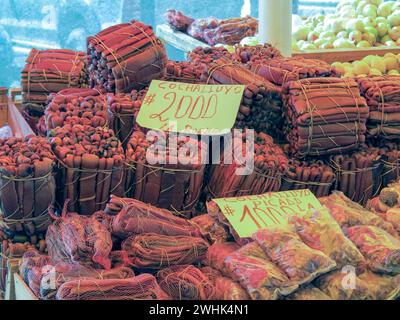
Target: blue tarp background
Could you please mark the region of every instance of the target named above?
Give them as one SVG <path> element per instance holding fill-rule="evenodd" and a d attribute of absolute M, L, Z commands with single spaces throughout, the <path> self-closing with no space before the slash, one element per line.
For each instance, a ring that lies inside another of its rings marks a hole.
<path fill-rule="evenodd" d="M 154 26 L 164 22 L 163 15 L 168 8 L 176 8 L 195 18 L 214 16 L 218 18 L 239 17 L 244 4 L 251 8 L 251 15 L 258 17 L 258 0 L 127 0 L 0 0 L 0 86 L 19 86 L 19 73 L 24 64 L 24 60 L 32 47 L 40 49 L 51 48 L 66 48 L 84 50 L 87 37 L 110 25 L 133 19 L 139 19 Z M 294 0 L 294 12 L 303 15 L 319 12 L 334 7 L 339 0 L 331 0 L 309 1 Z M 183 59 L 182 53 L 169 47 L 168 52 L 170 59 Z"/>

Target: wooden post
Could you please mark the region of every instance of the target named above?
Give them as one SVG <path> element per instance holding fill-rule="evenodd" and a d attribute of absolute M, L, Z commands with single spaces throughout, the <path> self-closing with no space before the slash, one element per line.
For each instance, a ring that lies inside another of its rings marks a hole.
<path fill-rule="evenodd" d="M 292 28 L 292 0 L 259 0 L 259 29 L 260 41 L 263 43 L 270 43 L 281 51 L 284 56 L 291 56 L 292 50 L 291 51 Z"/>

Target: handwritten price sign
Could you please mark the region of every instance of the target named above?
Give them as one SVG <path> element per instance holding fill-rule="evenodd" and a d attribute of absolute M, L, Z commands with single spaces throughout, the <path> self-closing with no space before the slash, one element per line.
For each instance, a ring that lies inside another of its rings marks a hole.
<path fill-rule="evenodd" d="M 243 96 L 245 86 L 227 85 L 203 85 L 153 80 L 141 107 L 137 120 L 140 126 L 150 129 L 176 132 L 201 134 L 220 134 L 229 132 L 232 128 L 235 122 Z"/>
<path fill-rule="evenodd" d="M 219 199 L 214 200 L 239 236 L 243 238 L 251 237 L 258 230 L 277 225 L 287 225 L 289 216 L 305 216 L 312 211 L 322 209 L 322 205 L 310 190 L 297 190 L 293 191 L 263 194 L 264 195 Z"/>

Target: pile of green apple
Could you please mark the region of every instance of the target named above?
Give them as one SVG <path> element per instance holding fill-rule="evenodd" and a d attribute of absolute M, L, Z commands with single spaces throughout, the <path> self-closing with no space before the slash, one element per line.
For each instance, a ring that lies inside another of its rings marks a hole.
<path fill-rule="evenodd" d="M 336 62 L 332 64 L 332 65 L 341 76 L 347 78 L 361 77 L 389 75 L 400 75 L 400 55 L 396 55 L 392 53 L 388 53 L 382 57 L 380 56 L 370 55 L 359 61 L 356 61 L 352 63 L 344 63 Z"/>
<path fill-rule="evenodd" d="M 332 14 L 314 16 L 307 19 L 293 30 L 293 40 L 292 45 L 294 51 L 303 51 L 321 49 L 350 49 L 376 47 L 385 46 L 389 47 L 400 46 L 400 1 L 366 0 L 341 0 L 336 9 L 336 13 Z"/>

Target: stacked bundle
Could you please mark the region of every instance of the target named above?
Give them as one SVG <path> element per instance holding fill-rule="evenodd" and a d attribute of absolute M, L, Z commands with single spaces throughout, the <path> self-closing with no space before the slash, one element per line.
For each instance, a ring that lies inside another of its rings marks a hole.
<path fill-rule="evenodd" d="M 332 66 L 325 62 L 320 60 L 299 58 L 300 57 L 292 58 L 283 58 L 279 57 L 274 59 L 266 58 L 262 55 L 258 55 L 254 54 L 249 63 L 250 69 L 255 73 L 260 76 L 277 85 L 281 86 L 288 82 L 309 78 L 322 77 L 336 77 L 337 75 L 335 70 Z"/>
<path fill-rule="evenodd" d="M 279 50 L 269 44 L 263 44 L 265 45 L 247 46 L 248 45 L 243 46 L 239 45 L 235 47 L 235 54 L 240 58 L 242 63 L 246 64 L 251 61 L 266 60 L 277 58 L 281 58 L 282 56 Z"/>
<path fill-rule="evenodd" d="M 107 92 L 118 93 L 128 93 L 133 89 L 141 89 L 148 85 L 154 79 L 158 79 L 162 77 L 164 73 L 164 68 L 167 60 L 165 48 L 159 39 L 155 36 L 151 27 L 134 20 L 129 23 L 122 24 L 110 27 L 102 31 L 95 36 L 88 38 L 88 56 L 90 83 L 91 88 L 98 86 L 105 89 Z"/>
<path fill-rule="evenodd" d="M 388 142 L 381 146 L 380 149 L 382 168 L 383 172 L 382 173 L 382 183 L 384 188 L 389 185 L 389 184 L 399 180 L 400 176 L 400 146 L 396 143 L 392 143 Z"/>
<path fill-rule="evenodd" d="M 166 68 L 166 81 L 172 81 L 188 83 L 200 83 L 200 79 L 202 72 L 203 74 L 204 69 L 201 65 L 190 62 L 183 61 L 183 62 L 172 61 L 168 61 Z"/>
<path fill-rule="evenodd" d="M 251 148 L 251 144 L 246 139 L 246 133 L 240 137 L 236 136 L 230 142 L 231 144 L 225 149 L 232 150 L 232 154 L 233 164 L 225 164 L 224 155 L 222 155 L 221 165 L 214 166 L 211 172 L 208 188 L 214 198 L 220 198 L 262 194 L 268 192 L 275 192 L 279 190 L 281 185 L 281 176 L 287 170 L 288 160 L 283 151 L 278 145 L 274 144 L 273 139 L 264 133 L 256 134 L 255 140 L 254 151 Z M 251 169 L 249 159 L 254 159 L 254 170 Z M 247 175 L 240 175 L 238 170 L 243 171 L 250 170 Z"/>
<path fill-rule="evenodd" d="M 145 233 L 150 233 L 171 236 L 200 236 L 200 230 L 195 226 L 185 219 L 175 216 L 169 211 L 152 206 L 133 199 L 121 199 L 119 200 L 113 197 L 111 203 L 119 201 L 125 203 L 120 211 L 113 221 L 112 228 L 112 233 L 122 238 L 126 238 L 133 235 L 137 235 Z"/>
<path fill-rule="evenodd" d="M 46 101 L 49 94 L 58 92 L 67 88 L 79 88 L 86 85 L 87 79 L 87 74 L 85 68 L 85 54 L 82 52 L 76 52 L 69 50 L 48 50 L 40 51 L 33 48 L 26 61 L 26 64 L 22 72 L 22 80 L 23 102 L 25 105 L 25 114 L 28 121 L 36 126 L 37 118 L 43 114 Z"/>
<path fill-rule="evenodd" d="M 110 253 L 112 248 L 112 242 L 111 235 L 105 227 L 95 219 L 73 213 L 67 213 L 67 203 L 66 203 L 61 217 L 56 217 L 53 213 L 52 215 L 55 221 L 48 229 L 46 236 L 46 241 L 50 258 L 56 264 L 78 264 L 92 268 L 103 268 L 107 270 L 111 269 Z"/>
<path fill-rule="evenodd" d="M 55 95 L 46 108 L 45 115 L 46 131 L 54 129 L 57 127 L 61 127 L 67 124 L 74 125 L 80 124 L 81 125 L 88 125 L 94 127 L 104 127 L 108 125 L 107 105 L 106 105 L 105 96 L 91 95 L 85 95 L 89 91 L 84 91 L 82 96 L 77 96 L 77 94 L 68 95 L 62 94 Z"/>
<path fill-rule="evenodd" d="M 125 240 L 122 245 L 122 249 L 128 252 L 130 258 L 134 266 L 139 269 L 155 269 L 159 270 L 176 265 L 182 265 L 200 263 L 204 258 L 208 248 L 208 244 L 205 240 L 196 237 L 178 236 L 167 236 L 155 234 L 144 234 L 131 237 Z"/>
<path fill-rule="evenodd" d="M 368 106 L 370 107 L 370 113 L 367 126 L 368 130 L 368 135 L 374 138 L 393 139 L 399 139 L 400 135 L 400 103 L 399 99 L 400 87 L 400 76 L 385 76 L 381 77 L 365 78 L 358 80 L 360 88 L 361 94 L 366 98 Z"/>
<path fill-rule="evenodd" d="M 225 57 L 229 59 L 235 59 L 235 56 L 231 54 L 228 50 L 223 47 L 197 47 L 187 55 L 190 62 L 197 66 L 206 66 L 210 63 L 223 57 Z"/>
<path fill-rule="evenodd" d="M 317 197 L 321 197 L 328 196 L 335 181 L 335 175 L 331 167 L 321 160 L 299 161 L 300 160 L 290 159 L 288 165 L 288 169 L 283 176 L 280 191 L 307 189 L 311 190 Z"/>
<path fill-rule="evenodd" d="M 207 240 L 211 243 L 218 243 L 225 242 L 230 236 L 226 229 L 220 224 L 219 224 L 217 219 L 208 214 L 204 214 L 193 218 L 190 221 L 199 228 L 202 237 Z"/>
<path fill-rule="evenodd" d="M 90 126 L 80 125 L 72 125 L 68 124 L 63 127 L 59 127 L 49 132 L 49 139 L 60 165 L 59 184 L 59 203 L 64 203 L 65 199 L 70 199 L 69 208 L 70 212 L 78 212 L 82 214 L 89 215 L 99 210 L 104 209 L 111 193 L 121 197 L 124 193 L 124 153 L 121 144 L 115 136 L 113 131 L 107 128 L 94 128 Z"/>
<path fill-rule="evenodd" d="M 342 192 L 352 200 L 365 206 L 367 202 L 378 194 L 382 187 L 382 170 L 380 150 L 375 148 L 369 148 L 367 149 L 347 155 L 338 155 L 331 158 L 332 166 L 337 174 L 337 184 L 335 189 Z"/>
<path fill-rule="evenodd" d="M 369 109 L 364 98 L 360 96 L 357 84 L 354 80 L 331 78 L 311 78 L 298 81 L 289 82 L 284 87 L 285 99 L 287 107 L 286 114 L 286 124 L 287 138 L 290 144 L 290 151 L 298 157 L 326 155 L 347 152 L 357 149 L 365 142 L 366 122 L 368 117 Z"/>
<path fill-rule="evenodd" d="M 181 212 L 190 215 L 193 208 L 199 200 L 200 194 L 202 188 L 205 169 L 205 160 L 207 156 L 207 145 L 196 138 L 179 136 L 162 132 L 158 132 L 156 136 L 152 137 L 153 141 L 147 140 L 145 134 L 139 130 L 133 133 L 127 147 L 126 158 L 130 169 L 127 176 L 127 195 L 147 203 L 163 208 Z"/>
<path fill-rule="evenodd" d="M 103 280 L 99 279 L 77 280 L 64 283 L 59 289 L 56 296 L 57 300 L 166 300 L 168 297 L 159 286 L 155 277 L 149 274 L 143 274 L 136 277 L 125 279 L 107 279 Z"/>
<path fill-rule="evenodd" d="M 246 86 L 242 103 L 236 120 L 235 128 L 241 129 L 244 128 L 251 128 L 258 132 L 265 132 L 279 137 L 283 124 L 283 112 L 282 104 L 281 89 L 268 81 L 248 70 L 242 65 L 233 63 L 230 59 L 222 58 L 208 64 L 201 80 L 209 84 L 242 85 Z"/>
<path fill-rule="evenodd" d="M 48 214 L 48 207 L 55 202 L 55 198 L 56 186 L 53 171 L 55 163 L 50 144 L 45 139 L 31 136 L 23 140 L 12 138 L 5 140 L 0 140 L 0 199 L 1 213 L 0 217 L 1 225 L 1 229 L 7 237 L 14 238 L 18 235 L 24 237 L 18 241 L 24 242 L 29 241 L 35 245 L 39 241 L 38 236 L 42 236 L 46 231 L 51 219 Z"/>
<path fill-rule="evenodd" d="M 64 264 L 52 266 L 51 263 L 41 275 L 40 284 L 40 298 L 44 300 L 54 300 L 58 290 L 64 283 L 77 280 L 81 281 L 86 280 L 108 280 L 127 279 L 132 278 L 135 276 L 133 271 L 129 268 L 124 267 L 108 270 L 98 270 L 77 265 Z M 53 281 L 50 284 L 49 281 Z"/>
<path fill-rule="evenodd" d="M 125 148 L 128 142 L 129 138 L 132 134 L 135 126 L 135 118 L 142 105 L 142 102 L 148 90 L 141 90 L 139 91 L 133 90 L 130 95 L 124 94 L 115 94 L 117 95 L 109 94 L 107 100 L 108 110 L 110 122 L 110 127 L 115 133 L 117 137 L 122 143 L 123 147 Z"/>
<path fill-rule="evenodd" d="M 184 266 L 173 266 L 159 271 L 157 275 L 160 287 L 174 300 L 213 300 L 215 297 L 215 288 L 206 275 L 199 269 L 191 265 Z"/>

